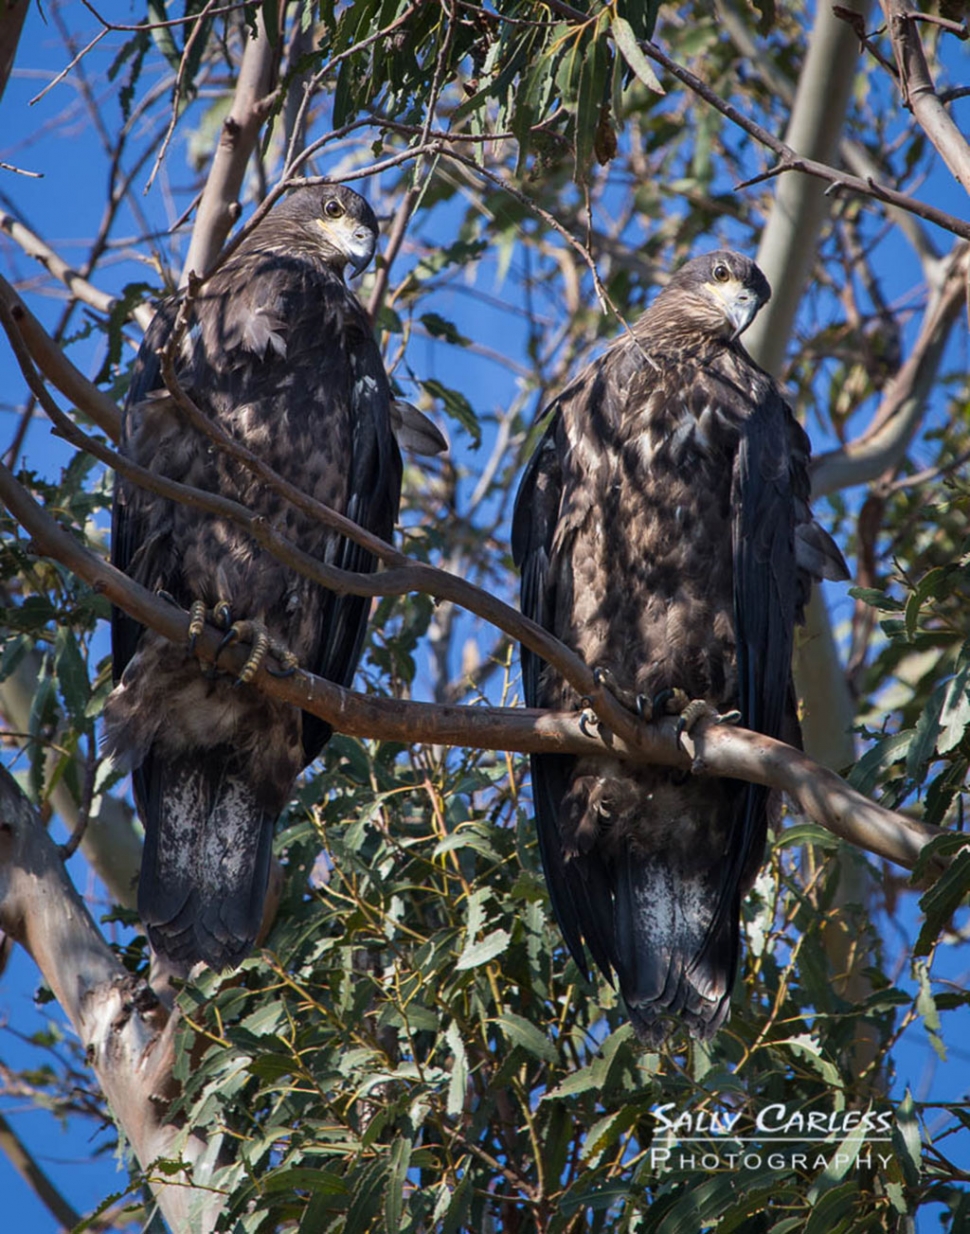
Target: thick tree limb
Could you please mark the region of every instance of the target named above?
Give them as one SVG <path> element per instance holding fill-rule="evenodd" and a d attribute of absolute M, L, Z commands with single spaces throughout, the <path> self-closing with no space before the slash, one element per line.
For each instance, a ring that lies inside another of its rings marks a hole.
<path fill-rule="evenodd" d="M 271 43 L 264 24 L 265 9 L 259 9 L 256 37 L 247 38 L 231 110 L 223 123 L 220 139 L 201 199 L 180 282 L 184 286 L 191 272 L 206 274 L 219 255 L 231 227 L 238 217 L 238 198 L 247 166 L 269 107 L 269 97 L 276 75 L 283 44 L 282 38 L 277 37 L 275 49 Z"/>
<path fill-rule="evenodd" d="M 821 184 L 785 176 L 778 181 L 776 195 L 759 244 L 757 260 L 772 287 L 772 296 L 746 332 L 745 346 L 762 366 L 774 373 L 780 373 L 795 319 L 816 255 L 815 240 L 829 211 L 829 203 Z M 836 157 L 859 58 L 859 45 L 849 26 L 834 16 L 829 5 L 819 5 L 798 83 L 785 136 L 785 145 L 800 156 L 828 164 Z M 868 7 L 867 0 L 859 0 L 853 6 L 863 15 Z"/>
<path fill-rule="evenodd" d="M 790 794 L 798 806 L 822 825 L 854 843 L 911 869 L 921 849 L 941 830 L 920 825 L 870 802 L 806 755 L 759 734 L 722 725 L 694 730 L 692 756 L 677 745 L 675 720 L 647 726 L 622 709 L 612 698 L 594 700 L 602 724 L 590 713 L 555 713 L 516 708 L 453 707 L 361 695 L 301 670 L 283 679 L 261 669 L 254 680 L 260 690 L 326 719 L 339 733 L 411 744 L 418 742 L 505 750 L 614 756 L 637 763 L 679 766 L 699 774 L 734 777 L 772 785 Z M 32 537 L 36 552 L 57 560 L 135 618 L 175 642 L 187 640 L 189 614 L 141 587 L 116 569 L 87 551 L 19 486 L 7 469 L 0 466 L 0 497 Z M 198 654 L 203 661 L 215 661 L 223 635 L 209 626 L 198 641 Z M 228 671 L 239 671 L 247 656 L 245 648 L 231 647 L 221 654 L 219 664 Z M 614 711 L 624 720 L 622 735 L 612 727 L 605 714 Z M 378 588 L 384 575 L 374 578 Z"/>
<path fill-rule="evenodd" d="M 970 194 L 970 146 L 937 94 L 919 35 L 918 22 L 922 15 L 912 10 L 905 0 L 881 0 L 899 72 L 903 100 L 954 176 L 966 192 Z"/>
<path fill-rule="evenodd" d="M 29 7 L 29 0 L 0 0 L 0 98 L 1 100 L 14 63 L 17 49 L 23 26 Z"/>
<path fill-rule="evenodd" d="M 173 1231 L 211 1231 L 222 1202 L 219 1194 L 201 1189 L 210 1179 L 217 1145 L 164 1120 L 170 1091 L 172 1021 L 145 981 L 132 977 L 114 957 L 65 871 L 57 849 L 8 771 L 0 766 L 0 928 L 29 951 L 81 1041 L 109 1105 L 149 1178 L 161 1210 Z M 192 1180 L 151 1177 L 151 1166 L 160 1159 L 182 1160 L 192 1170 Z"/>
<path fill-rule="evenodd" d="M 949 336 L 965 302 L 970 247 L 960 242 L 947 259 L 945 280 L 941 290 L 933 292 L 916 341 L 910 354 L 887 388 L 871 424 L 862 435 L 839 449 L 816 456 L 812 466 L 812 489 L 815 496 L 836 492 L 854 484 L 868 483 L 892 469 L 903 459 L 925 411 L 926 401 L 934 386 Z"/>

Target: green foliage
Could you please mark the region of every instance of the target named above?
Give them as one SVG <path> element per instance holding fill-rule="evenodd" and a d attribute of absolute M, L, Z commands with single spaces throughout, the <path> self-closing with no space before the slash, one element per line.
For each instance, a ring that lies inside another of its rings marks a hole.
<path fill-rule="evenodd" d="M 549 919 L 527 804 L 505 765 L 471 756 L 439 763 L 425 753 L 402 758 L 381 746 L 341 740 L 330 749 L 327 768 L 278 840 L 289 869 L 287 902 L 264 952 L 228 979 L 209 974 L 179 997 L 187 1021 L 178 1043 L 179 1113 L 212 1134 L 233 1127 L 232 1159 L 214 1180 L 227 1194 L 222 1230 L 264 1230 L 290 1223 L 311 1231 L 465 1229 L 672 1231 L 705 1228 L 796 1231 L 888 1229 L 919 1201 L 922 1150 L 913 1101 L 905 1102 L 876 1141 L 851 1111 L 891 1112 L 878 1079 L 901 1019 L 918 1013 L 936 1033 L 926 979 L 915 1001 L 887 980 L 865 1006 L 854 1006 L 839 992 L 826 959 L 824 904 L 839 876 L 835 854 L 824 861 L 806 893 L 788 837 L 776 848 L 746 912 L 747 960 L 731 1023 L 708 1048 L 676 1039 L 658 1055 L 638 1046 L 609 986 L 581 978 Z M 755 1120 L 766 1112 L 790 1139 L 768 1142 Z M 810 1111 L 823 1120 L 823 1132 L 798 1138 Z M 867 1025 L 870 1056 L 860 1068 L 858 1028 Z M 730 1131 L 710 1132 L 710 1116 L 734 1118 Z"/>

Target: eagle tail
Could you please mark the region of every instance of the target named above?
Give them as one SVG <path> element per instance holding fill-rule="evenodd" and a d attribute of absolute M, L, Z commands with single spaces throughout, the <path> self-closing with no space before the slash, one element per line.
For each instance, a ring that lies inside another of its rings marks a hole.
<path fill-rule="evenodd" d="M 693 1037 L 708 1041 L 726 1020 L 739 956 L 739 897 L 734 898 L 733 910 L 712 914 L 714 897 L 707 880 L 700 880 L 660 859 L 632 856 L 615 867 L 614 906 L 616 952 L 615 963 L 621 991 L 639 1039 L 655 1048 L 669 1035 L 672 1020 L 683 1023 Z"/>
<path fill-rule="evenodd" d="M 237 966 L 250 951 L 261 924 L 271 863 L 273 834 L 277 813 L 258 801 L 238 754 L 222 747 L 170 757 L 153 750 L 134 778 L 139 810 L 145 824 L 145 843 L 139 884 L 138 909 L 153 948 L 186 972 L 200 959 L 217 971 Z"/>

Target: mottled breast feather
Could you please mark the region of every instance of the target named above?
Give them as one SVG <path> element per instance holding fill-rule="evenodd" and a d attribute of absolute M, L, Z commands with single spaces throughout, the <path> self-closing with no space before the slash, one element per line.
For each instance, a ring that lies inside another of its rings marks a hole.
<path fill-rule="evenodd" d="M 634 329 L 582 373 L 551 405 L 544 434 L 523 476 L 513 520 L 513 555 L 522 572 L 522 610 L 578 652 L 589 666 L 607 668 L 620 685 L 650 700 L 675 687 L 723 712 L 739 709 L 743 725 L 792 742 L 799 739 L 791 672 L 792 638 L 814 576 L 846 577 L 841 554 L 808 511 L 808 440 L 770 377 L 755 365 L 735 337 L 769 294 L 761 272 L 744 258 L 722 252 L 687 264 Z M 635 768 L 606 760 L 538 755 L 531 760 L 540 850 L 554 910 L 572 955 L 587 974 L 586 949 L 608 977 L 615 973 L 634 1024 L 644 1040 L 656 1043 L 678 1018 L 696 1035 L 709 1037 L 725 1019 L 738 960 L 740 897 L 753 880 L 762 857 L 769 811 L 768 790 L 734 781 L 690 778 L 662 768 Z M 523 647 L 524 695 L 529 706 L 575 709 L 581 702 L 556 673 Z M 719 275 L 722 262 L 743 292 L 723 309 Z"/>

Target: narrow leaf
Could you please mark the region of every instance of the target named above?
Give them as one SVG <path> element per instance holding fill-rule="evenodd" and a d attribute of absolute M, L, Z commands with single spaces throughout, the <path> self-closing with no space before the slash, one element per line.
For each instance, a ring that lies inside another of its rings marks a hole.
<path fill-rule="evenodd" d="M 558 1059 L 557 1051 L 553 1043 L 530 1021 L 512 1012 L 508 1012 L 493 1021 L 500 1027 L 513 1046 L 520 1046 L 533 1056 L 550 1063 L 556 1063 Z"/>
<path fill-rule="evenodd" d="M 612 28 L 614 40 L 624 59 L 637 78 L 654 93 L 664 96 L 665 92 L 651 65 L 639 46 L 632 28 L 626 19 L 617 15 L 613 18 Z"/>

